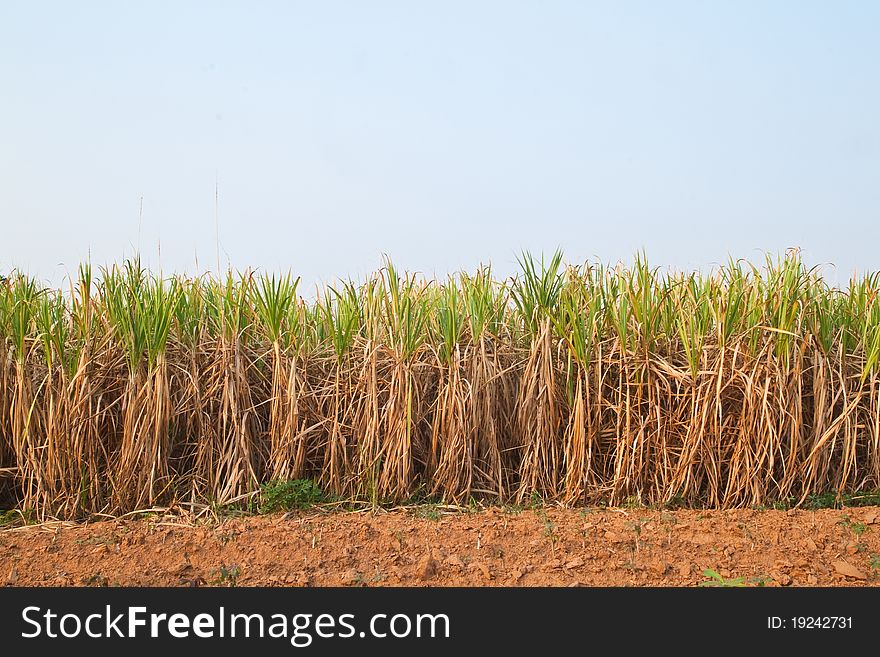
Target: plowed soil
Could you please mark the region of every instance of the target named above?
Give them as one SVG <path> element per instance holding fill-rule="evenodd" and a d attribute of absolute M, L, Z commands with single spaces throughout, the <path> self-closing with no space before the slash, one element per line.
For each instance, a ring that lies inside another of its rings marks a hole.
<path fill-rule="evenodd" d="M 195 523 L 170 516 L 80 524 L 59 523 L 0 530 L 0 584 L 19 586 L 202 586 L 206 585 L 271 586 L 695 586 L 709 579 L 704 571 L 711 568 L 731 584 L 778 586 L 880 585 L 880 507 L 812 510 L 736 510 L 722 511 L 619 509 L 566 510 L 553 508 L 514 512 L 496 507 L 476 512 L 447 512 L 430 507 L 386 512 L 306 512 Z"/>

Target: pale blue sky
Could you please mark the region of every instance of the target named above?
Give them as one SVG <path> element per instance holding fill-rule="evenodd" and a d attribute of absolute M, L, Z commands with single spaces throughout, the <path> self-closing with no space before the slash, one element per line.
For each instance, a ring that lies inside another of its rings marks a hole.
<path fill-rule="evenodd" d="M 0 271 L 16 266 L 55 282 L 89 255 L 97 265 L 141 251 L 145 260 L 167 272 L 215 266 L 214 185 L 219 178 L 222 265 L 295 271 L 308 283 L 372 271 L 386 252 L 402 267 L 438 274 L 491 261 L 500 273 L 511 272 L 518 250 L 548 251 L 562 245 L 569 261 L 628 259 L 642 247 L 656 266 L 704 267 L 732 256 L 760 259 L 762 251 L 801 245 L 810 263 L 835 262 L 844 281 L 851 270 L 880 270 L 880 2 L 788 2 L 600 2 L 53 2 L 0 0 Z M 143 196 L 143 226 L 137 221 Z"/>

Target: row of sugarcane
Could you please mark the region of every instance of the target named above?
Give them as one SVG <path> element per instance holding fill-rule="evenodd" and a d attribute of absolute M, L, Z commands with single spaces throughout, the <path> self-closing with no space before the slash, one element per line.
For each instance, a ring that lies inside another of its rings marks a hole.
<path fill-rule="evenodd" d="M 120 514 L 161 505 L 226 505 L 246 500 L 266 482 L 309 478 L 338 498 L 381 504 L 421 499 L 520 503 L 537 499 L 570 505 L 631 502 L 719 507 L 767 504 L 831 492 L 855 492 L 880 488 L 880 276 L 855 276 L 846 289 L 833 288 L 791 251 L 759 266 L 735 260 L 709 273 L 660 271 L 639 255 L 631 266 L 565 265 L 560 252 L 547 259 L 521 255 L 519 274 L 499 282 L 488 267 L 436 281 L 398 271 L 390 262 L 363 281 L 329 285 L 307 300 L 293 276 L 228 272 L 224 277 L 163 276 L 146 271 L 136 259 L 99 270 L 83 264 L 64 290 L 50 289 L 18 271 L 0 278 L 0 498 L 41 518 L 79 518 L 98 513 Z"/>

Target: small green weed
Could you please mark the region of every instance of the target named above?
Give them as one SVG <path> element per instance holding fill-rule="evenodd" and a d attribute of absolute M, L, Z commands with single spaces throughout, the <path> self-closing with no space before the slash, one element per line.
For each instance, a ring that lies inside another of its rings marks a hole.
<path fill-rule="evenodd" d="M 240 568 L 236 565 L 232 565 L 228 567 L 224 564 L 221 565 L 217 572 L 217 576 L 213 582 L 216 585 L 220 586 L 233 587 L 237 586 L 238 579 L 241 573 Z"/>
<path fill-rule="evenodd" d="M 880 506 L 880 489 L 876 490 L 857 493 L 837 493 L 831 492 L 810 494 L 803 501 L 801 508 L 808 510 L 831 509 L 838 509 L 849 507 Z M 788 497 L 774 502 L 768 507 L 778 510 L 786 510 L 794 508 L 798 505 L 799 499 L 795 497 Z"/>
<path fill-rule="evenodd" d="M 641 501 L 640 497 L 633 495 L 629 495 L 626 499 L 621 505 L 622 508 L 629 509 L 634 509 L 645 508 L 645 506 Z"/>
<path fill-rule="evenodd" d="M 709 579 L 704 581 L 699 584 L 700 587 L 742 587 L 746 586 L 744 577 L 730 579 L 722 577 L 718 572 L 710 568 L 708 568 L 703 571 L 703 575 Z"/>
<path fill-rule="evenodd" d="M 438 521 L 442 516 L 440 509 L 435 505 L 424 505 L 416 508 L 415 513 L 416 517 L 433 521 Z"/>
<path fill-rule="evenodd" d="M 306 509 L 326 501 L 325 493 L 310 479 L 297 479 L 288 481 L 272 481 L 261 486 L 261 502 L 258 509 L 261 514 L 298 509 Z"/>
<path fill-rule="evenodd" d="M 30 524 L 36 522 L 36 515 L 32 509 L 12 509 L 0 511 L 0 528 L 7 527 L 12 527 Z"/>
<path fill-rule="evenodd" d="M 866 524 L 859 522 L 853 522 L 848 515 L 844 515 L 838 524 L 850 530 L 858 537 L 859 537 L 869 530 Z"/>

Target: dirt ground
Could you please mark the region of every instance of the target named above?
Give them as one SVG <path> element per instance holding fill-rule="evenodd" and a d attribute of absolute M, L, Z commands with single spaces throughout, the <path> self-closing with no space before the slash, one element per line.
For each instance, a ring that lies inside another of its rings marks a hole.
<path fill-rule="evenodd" d="M 779 586 L 880 585 L 880 507 L 816 510 L 661 511 L 638 509 L 543 509 L 518 511 L 492 508 L 476 512 L 449 512 L 432 507 L 385 512 L 304 512 L 196 523 L 169 516 L 82 524 L 57 523 L 0 530 L 0 584 L 19 586 L 235 586 L 693 586 L 712 579 L 703 573 L 710 567 L 728 584 Z"/>

